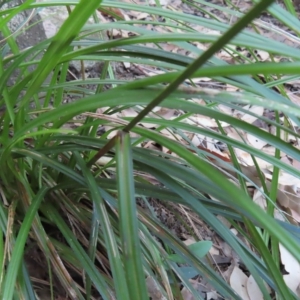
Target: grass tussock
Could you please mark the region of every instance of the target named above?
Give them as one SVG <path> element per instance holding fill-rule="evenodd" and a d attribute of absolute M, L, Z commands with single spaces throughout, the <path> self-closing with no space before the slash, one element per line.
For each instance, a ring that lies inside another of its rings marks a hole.
<path fill-rule="evenodd" d="M 208 1 L 172 1 L 165 6 L 161 2 L 136 4 L 128 1 L 27 1 L 18 5 L 0 4 L 1 51 L 0 66 L 1 77 L 0 154 L 0 267 L 0 299 L 123 299 L 203 299 L 212 293 L 219 299 L 253 299 L 254 290 L 249 287 L 241 290 L 234 282 L 241 278 L 255 286 L 256 299 L 297 299 L 299 282 L 289 279 L 300 270 L 299 231 L 299 120 L 300 112 L 297 91 L 300 51 L 297 46 L 300 23 L 297 17 L 297 4 L 287 0 L 276 4 L 269 0 L 248 2 L 242 7 L 230 1 L 212 3 Z M 17 39 L 43 20 L 32 19 L 37 12 L 45 19 L 44 11 L 58 6 L 57 15 L 63 10 L 67 16 L 54 35 L 24 49 Z M 16 28 L 12 26 L 16 16 L 27 16 Z"/>

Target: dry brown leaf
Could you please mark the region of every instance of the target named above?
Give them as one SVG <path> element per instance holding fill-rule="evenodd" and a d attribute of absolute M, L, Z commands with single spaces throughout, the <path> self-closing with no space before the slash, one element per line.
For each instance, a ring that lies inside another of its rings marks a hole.
<path fill-rule="evenodd" d="M 248 109 L 250 112 L 254 113 L 258 116 L 262 116 L 264 111 L 264 108 L 260 106 L 256 106 L 256 105 L 250 107 L 250 105 L 248 105 L 244 107 L 244 109 Z M 257 120 L 259 118 L 257 117 L 246 113 L 241 117 L 241 121 L 242 120 L 246 122 L 251 124 Z"/>
<path fill-rule="evenodd" d="M 144 125 L 142 126 L 149 129 L 152 128 L 156 128 L 159 126 L 157 124 L 151 123 L 141 122 L 143 123 L 138 123 L 140 124 Z"/>
<path fill-rule="evenodd" d="M 162 74 L 166 73 L 164 71 L 156 70 L 153 69 L 147 73 L 145 74 L 150 77 Z"/>
<path fill-rule="evenodd" d="M 245 139 L 245 137 L 243 133 L 244 132 L 238 132 L 235 130 L 230 128 L 228 131 L 227 136 L 235 140 L 240 141 L 244 143 Z"/>
<path fill-rule="evenodd" d="M 142 13 L 138 13 L 136 16 L 136 19 L 139 20 L 147 19 L 149 16 L 149 15 L 150 14 L 146 13 L 140 12 Z"/>
<path fill-rule="evenodd" d="M 234 150 L 237 157 L 240 163 L 244 166 L 254 166 L 254 163 L 250 153 L 238 148 L 235 148 Z M 243 133 L 238 134 L 236 131 L 230 130 L 229 132 L 228 130 L 227 136 L 231 138 L 239 141 L 244 143 L 248 138 L 248 136 L 247 136 Z M 257 158 L 256 159 L 261 169 L 267 169 L 267 168 L 272 165 L 261 159 Z M 260 144 L 259 140 L 257 139 L 258 140 L 257 144 L 261 145 Z M 249 138 L 251 139 L 250 136 L 249 134 Z"/>
<path fill-rule="evenodd" d="M 217 122 L 213 119 L 209 117 L 201 115 L 195 115 L 192 117 L 190 117 L 184 120 L 186 121 L 183 121 L 191 125 L 200 125 L 204 127 L 213 128 L 219 127 L 218 126 Z M 230 124 L 221 121 L 220 123 L 223 128 L 229 126 Z"/>
<path fill-rule="evenodd" d="M 278 220 L 284 221 L 285 223 L 286 219 L 283 214 L 283 212 L 278 209 L 275 209 L 274 214 L 274 218 Z"/>
<path fill-rule="evenodd" d="M 113 158 L 104 156 L 102 156 L 98 161 L 97 159 L 97 164 L 100 165 L 104 166 L 108 164 L 112 159 L 113 161 Z"/>
<path fill-rule="evenodd" d="M 281 162 L 286 163 L 284 164 L 292 165 L 292 162 L 291 161 L 287 155 L 285 155 L 280 158 Z"/>
<path fill-rule="evenodd" d="M 194 238 L 193 237 L 189 237 L 189 238 L 182 242 L 187 246 L 194 244 L 196 242 Z"/>
<path fill-rule="evenodd" d="M 193 102 L 200 105 L 206 105 L 205 101 L 203 99 L 199 98 L 192 98 L 187 101 Z"/>
<path fill-rule="evenodd" d="M 122 110 L 121 115 L 123 117 L 132 117 L 132 118 L 136 117 L 138 113 L 133 109 L 132 108 L 129 108 Z"/>
<path fill-rule="evenodd" d="M 286 91 L 289 96 L 290 100 L 295 104 L 298 104 L 296 105 L 300 106 L 300 97 L 294 94 L 290 93 L 287 91 Z"/>
<path fill-rule="evenodd" d="M 230 277 L 235 266 L 235 264 L 233 263 L 231 263 L 227 270 L 222 273 L 222 277 L 224 278 L 226 282 L 229 282 L 230 281 Z M 226 243 L 222 242 L 219 244 L 224 245 L 221 247 L 224 248 L 223 246 L 226 245 L 227 245 L 228 249 L 229 247 Z M 224 253 L 227 257 L 231 257 L 231 252 L 229 253 L 230 255 L 227 255 Z"/>
<path fill-rule="evenodd" d="M 206 294 L 206 299 L 209 300 L 217 300 L 219 299 L 219 295 L 216 293 L 218 292 L 212 291 L 208 292 Z"/>
<path fill-rule="evenodd" d="M 191 292 L 185 287 L 181 290 L 182 299 L 183 298 L 185 300 L 195 300 L 195 298 Z"/>
<path fill-rule="evenodd" d="M 230 230 L 236 237 L 238 235 L 238 231 L 234 228 L 231 228 Z"/>
<path fill-rule="evenodd" d="M 169 130 L 165 129 L 162 129 L 160 132 L 162 135 L 172 140 L 179 141 L 183 140 L 182 139 L 180 135 L 174 133 Z"/>
<path fill-rule="evenodd" d="M 283 188 L 278 190 L 277 195 L 277 199 L 280 205 L 293 211 L 294 211 L 299 214 L 300 212 L 300 195 L 296 192 L 292 186 L 283 186 Z"/>
<path fill-rule="evenodd" d="M 248 178 L 254 183 L 258 186 L 261 186 L 261 181 L 257 173 L 257 170 L 255 166 L 241 166 L 241 169 L 244 175 Z M 264 174 L 261 175 L 264 177 Z"/>
<path fill-rule="evenodd" d="M 232 115 L 232 111 L 233 111 L 231 108 L 226 105 L 220 104 L 218 107 L 220 111 L 226 114 L 231 115 Z"/>
<path fill-rule="evenodd" d="M 251 300 L 249 297 L 247 290 L 247 284 L 248 278 L 242 270 L 235 266 L 230 277 L 229 283 L 233 290 L 244 300 Z"/>
<path fill-rule="evenodd" d="M 131 63 L 129 62 L 123 62 L 124 67 L 127 69 L 129 69 L 131 67 Z"/>
<path fill-rule="evenodd" d="M 204 27 L 200 25 L 193 25 L 193 29 L 195 29 L 195 30 L 204 34 L 215 35 L 220 35 L 220 31 L 215 30 L 205 27 Z M 198 48 L 203 49 L 200 47 L 203 47 L 203 44 L 201 43 L 196 42 L 195 44 L 196 44 Z"/>
<path fill-rule="evenodd" d="M 253 160 L 251 156 L 248 152 L 246 152 L 243 150 L 236 148 L 235 151 L 236 155 L 242 165 L 243 164 L 245 166 L 254 166 L 254 164 Z"/>
<path fill-rule="evenodd" d="M 200 115 L 193 115 L 193 116 L 186 119 L 185 118 L 185 122 L 191 125 L 200 125 L 206 127 L 213 128 L 217 127 L 217 124 L 215 120 L 209 117 Z"/>
<path fill-rule="evenodd" d="M 170 2 L 170 0 L 159 0 L 160 5 L 165 6 L 167 6 Z M 154 0 L 149 0 L 149 4 L 152 5 L 156 5 L 156 1 Z"/>
<path fill-rule="evenodd" d="M 226 91 L 231 92 L 235 92 L 239 90 L 239 88 L 238 87 L 227 84 L 226 87 Z"/>
<path fill-rule="evenodd" d="M 264 153 L 272 156 L 276 156 L 275 155 L 276 148 L 273 146 L 266 146 L 265 148 L 264 146 L 264 150 L 263 148 Z"/>
<path fill-rule="evenodd" d="M 298 226 L 297 222 L 300 223 L 300 213 L 299 213 L 294 210 L 289 210 L 289 214 L 292 216 L 293 220 L 290 221 L 296 221 L 294 222 L 290 222 Z"/>
<path fill-rule="evenodd" d="M 177 45 L 166 43 L 168 44 L 163 45 L 163 49 L 166 51 L 171 52 L 176 52 L 178 50 L 178 46 L 175 46 Z"/>
<path fill-rule="evenodd" d="M 182 297 L 185 300 L 195 300 L 195 298 L 192 294 L 188 289 L 184 287 L 181 291 Z M 190 281 L 191 284 L 197 292 L 201 293 L 201 292 L 203 289 L 203 283 L 197 282 L 199 281 L 191 280 Z"/>
<path fill-rule="evenodd" d="M 234 56 L 236 56 L 235 52 L 231 48 L 236 46 L 230 46 L 230 45 L 226 47 L 226 52 L 225 50 L 221 50 L 217 55 L 220 59 L 227 61 L 231 60 Z"/>
<path fill-rule="evenodd" d="M 261 149 L 268 144 L 266 141 L 262 140 L 255 136 L 248 133 L 246 133 L 247 139 L 250 145 L 251 145 L 255 148 L 257 149 Z"/>
<path fill-rule="evenodd" d="M 156 150 L 160 151 L 161 149 L 155 145 L 153 141 L 149 141 L 147 142 L 143 145 L 143 148 L 149 149 Z"/>
<path fill-rule="evenodd" d="M 254 279 L 252 275 L 248 278 L 247 283 L 247 289 L 248 295 L 250 299 L 251 300 L 264 300 L 263 295 L 259 287 Z"/>
<path fill-rule="evenodd" d="M 227 218 L 223 217 L 222 215 L 218 215 L 217 217 L 225 227 L 229 229 L 231 227 L 231 223 L 229 222 Z"/>
<path fill-rule="evenodd" d="M 263 173 L 266 174 L 267 171 L 268 173 L 268 171 L 273 169 L 273 164 L 270 163 L 258 157 L 255 157 L 256 161 L 260 168 Z M 263 148 L 262 150 L 263 152 L 265 148 Z"/>
<path fill-rule="evenodd" d="M 270 56 L 268 52 L 261 50 L 257 50 L 257 56 L 259 57 L 260 61 L 264 61 L 268 60 Z"/>
<path fill-rule="evenodd" d="M 148 276 L 146 280 L 146 284 L 149 296 L 154 300 L 166 300 L 166 298 L 160 291 L 160 289 L 158 285 L 153 278 L 153 277 Z"/>
<path fill-rule="evenodd" d="M 155 113 L 162 117 L 166 119 L 171 120 L 175 118 L 176 116 L 176 111 L 177 110 L 173 109 L 162 108 Z"/>
<path fill-rule="evenodd" d="M 162 148 L 162 152 L 165 153 L 172 154 L 172 156 L 177 157 L 179 156 L 173 152 L 171 153 L 169 149 L 163 146 Z"/>
<path fill-rule="evenodd" d="M 200 134 L 195 134 L 191 137 L 193 138 L 190 138 L 192 144 L 197 147 L 198 146 L 202 144 L 203 144 L 203 140 L 205 139 L 205 136 Z"/>
<path fill-rule="evenodd" d="M 154 107 L 152 110 L 152 112 L 157 113 L 160 111 L 161 111 L 162 107 L 158 106 Z"/>
<path fill-rule="evenodd" d="M 293 159 L 292 163 L 293 167 L 299 170 L 300 168 L 300 161 Z"/>
<path fill-rule="evenodd" d="M 290 274 L 283 275 L 284 280 L 287 285 L 294 293 L 300 297 L 299 289 L 300 279 L 300 265 L 298 261 L 280 244 L 279 245 L 280 253 L 281 257 L 281 261 L 285 268 L 285 270 Z"/>
<path fill-rule="evenodd" d="M 284 186 L 295 186 L 300 187 L 300 179 L 288 173 L 281 171 L 280 172 L 278 180 L 279 184 L 283 185 Z M 272 173 L 265 173 L 265 175 L 267 179 L 272 180 Z"/>
<path fill-rule="evenodd" d="M 200 77 L 198 78 L 194 78 L 192 79 L 194 83 L 208 82 L 213 80 L 209 77 Z"/>
<path fill-rule="evenodd" d="M 107 139 L 111 139 L 117 134 L 118 130 L 118 129 L 114 130 L 113 130 L 110 132 L 109 133 L 107 136 Z M 114 128 L 115 127 L 108 126 L 106 126 L 104 127 L 106 132 Z"/>
<path fill-rule="evenodd" d="M 217 157 L 221 159 L 223 161 L 227 162 L 231 162 L 231 160 L 228 155 L 224 152 L 220 152 L 219 150 L 219 154 L 217 151 L 210 151 L 210 150 L 206 148 L 201 145 L 198 145 L 197 148 L 212 154 Z M 218 161 L 213 159 L 214 158 L 208 158 L 215 163 Z"/>
<path fill-rule="evenodd" d="M 226 243 L 225 242 L 221 242 L 220 244 L 222 248 L 223 254 L 227 257 L 231 258 L 232 256 L 232 248 Z M 227 276 L 227 280 L 228 282 L 231 274 L 234 267 L 232 265 L 232 269 L 229 275 L 228 273 Z"/>
<path fill-rule="evenodd" d="M 293 121 L 294 120 L 289 119 L 288 118 L 289 123 L 295 128 L 299 126 Z M 282 121 L 282 123 L 285 119 L 285 117 L 280 117 L 280 121 Z M 285 137 L 285 133 L 283 130 L 282 132 L 282 134 L 283 132 Z"/>
<path fill-rule="evenodd" d="M 257 189 L 256 189 L 253 196 L 253 202 L 260 206 L 263 210 L 266 210 L 267 206 L 266 200 L 261 191 Z"/>
<path fill-rule="evenodd" d="M 172 3 L 172 7 L 176 7 L 176 9 L 180 9 L 181 13 L 182 11 L 180 7 L 182 5 L 182 1 L 180 0 L 174 0 L 170 3 Z"/>
<path fill-rule="evenodd" d="M 215 247 L 213 247 L 215 246 L 211 247 L 209 251 L 210 255 L 214 256 L 212 255 L 214 255 L 218 256 L 216 255 L 220 255 L 220 251 Z"/>

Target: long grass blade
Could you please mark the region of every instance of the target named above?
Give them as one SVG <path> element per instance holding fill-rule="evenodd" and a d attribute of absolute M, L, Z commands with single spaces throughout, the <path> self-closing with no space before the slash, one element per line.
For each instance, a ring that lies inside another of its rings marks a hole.
<path fill-rule="evenodd" d="M 126 279 L 130 297 L 138 299 L 148 299 L 142 260 L 140 243 L 139 239 L 138 220 L 136 214 L 135 192 L 134 189 L 133 172 L 130 137 L 128 133 L 121 132 L 118 134 L 116 147 L 117 163 L 118 193 L 118 203 L 120 218 L 120 229 L 123 251 L 123 258 L 126 275 Z"/>

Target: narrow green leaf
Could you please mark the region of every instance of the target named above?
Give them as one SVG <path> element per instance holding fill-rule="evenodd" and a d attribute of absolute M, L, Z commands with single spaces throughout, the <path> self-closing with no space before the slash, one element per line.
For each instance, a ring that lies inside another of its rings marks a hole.
<path fill-rule="evenodd" d="M 137 299 L 144 300 L 148 299 L 145 276 L 143 269 L 141 247 L 139 239 L 139 234 L 137 214 L 137 210 L 135 200 L 135 196 L 133 172 L 130 137 L 129 134 L 124 132 L 119 132 L 116 145 L 117 165 L 118 195 L 118 203 L 120 218 L 120 228 L 123 250 L 123 261 L 125 269 L 127 285 L 131 299 Z"/>

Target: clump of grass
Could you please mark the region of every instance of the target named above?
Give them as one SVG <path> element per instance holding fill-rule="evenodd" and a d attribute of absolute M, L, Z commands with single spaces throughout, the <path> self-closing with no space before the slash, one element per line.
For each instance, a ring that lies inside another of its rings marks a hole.
<path fill-rule="evenodd" d="M 299 159 L 299 150 L 280 138 L 282 132 L 300 137 L 288 127 L 290 120 L 299 125 L 300 108 L 289 100 L 282 87 L 284 83 L 298 76 L 300 50 L 244 29 L 274 2 L 267 0 L 258 3 L 246 14 L 238 13 L 228 6 L 226 12 L 241 18 L 232 25 L 158 7 L 111 1 L 65 1 L 58 4 L 68 8 L 69 16 L 54 37 L 20 52 L 6 23 L 23 9 L 41 8 L 58 5 L 57 0 L 40 2 L 26 1 L 22 6 L 1 10 L 1 28 L 12 54 L 1 57 L 1 104 L 6 108 L 1 117 L 1 143 L 0 156 L 1 174 L 0 189 L 2 201 L 0 208 L 1 241 L 0 245 L 2 270 L 0 279 L 1 299 L 35 299 L 41 288 L 48 290 L 52 299 L 63 291 L 72 299 L 147 299 L 150 284 L 167 299 L 180 299 L 183 286 L 197 299 L 202 299 L 189 280 L 200 275 L 225 299 L 240 299 L 223 277 L 204 258 L 211 244 L 200 243 L 194 248 L 188 247 L 157 219 L 155 215 L 136 204 L 136 200 L 154 198 L 162 202 L 180 204 L 192 211 L 235 251 L 249 273 L 253 276 L 265 299 L 271 299 L 266 283 L 279 298 L 292 299 L 296 297 L 283 280 L 278 247 L 280 242 L 299 262 L 298 228 L 286 221 L 280 222 L 273 218 L 277 196 L 279 169 L 299 178 L 299 170 L 279 160 L 282 151 L 295 160 Z M 256 116 L 276 127 L 276 136 L 218 110 L 220 104 L 242 111 L 245 103 L 258 105 L 275 111 L 275 121 Z M 221 49 L 228 49 L 229 45 L 243 46 L 254 55 L 257 49 L 288 58 L 288 62 L 276 63 L 238 60 L 235 64 L 228 64 L 215 56 Z M 116 21 L 109 24 L 98 22 L 97 10 L 101 7 L 148 13 L 153 17 L 153 26 L 163 28 L 167 33 L 160 33 L 144 28 L 148 21 L 124 20 L 118 15 Z M 132 81 L 115 78 L 112 65 L 119 61 L 148 66 L 164 73 Z M 216 139 L 227 145 L 231 158 L 231 164 L 220 160 L 218 156 L 193 146 L 187 133 L 199 134 Z M 229 123 L 231 127 L 251 134 L 277 148 L 273 156 L 228 137 L 219 122 Z M 83 66 L 89 60 L 105 63 L 100 78 L 66 81 L 69 64 L 79 60 Z M 32 249 L 37 249 L 46 271 L 44 280 L 30 277 L 28 261 L 25 254 Z M 254 182 L 240 165 L 234 151 L 237 147 L 253 155 L 259 180 Z M 239 92 L 213 91 L 192 87 L 194 78 L 208 77 L 217 82 L 237 87 Z M 275 4 L 268 11 L 293 31 L 300 27 L 298 20 Z M 254 204 L 248 193 L 247 182 L 263 188 L 268 203 L 266 212 Z M 218 122 L 219 130 L 215 131 L 186 123 L 187 118 L 195 114 L 210 117 Z M 268 187 L 254 158 L 260 158 L 274 165 L 272 179 Z M 174 119 L 155 118 L 149 113 L 158 106 L 179 111 L 180 115 Z M 107 30 L 118 29 L 136 33 L 132 38 L 102 39 Z M 217 216 L 222 216 L 238 229 L 244 240 L 237 238 L 219 220 Z M 191 53 L 190 57 L 177 53 L 168 53 L 162 45 L 167 42 Z M 135 117 L 114 118 L 113 114 L 129 108 L 138 111 Z M 169 150 L 164 152 L 139 146 L 149 140 Z M 218 35 L 203 34 L 196 31 L 192 24 L 219 31 Z M 101 126 L 108 126 L 117 133 L 108 139 L 108 132 L 100 136 L 96 134 Z M 160 132 L 165 128 L 175 135 L 179 133 L 185 142 L 168 138 Z M 20 74 L 15 86 L 8 86 L 7 81 L 15 70 Z M 64 103 L 66 92 L 76 95 L 76 101 Z M 140 122 L 156 124 L 155 131 L 142 126 Z M 203 98 L 203 105 L 192 102 L 191 98 Z M 286 122 L 280 125 L 279 113 L 285 114 Z M 209 45 L 205 51 L 198 48 L 197 43 Z M 97 113 L 97 109 L 109 107 L 104 114 Z M 293 9 L 290 1 L 285 1 L 291 14 Z M 85 25 L 92 15 L 95 24 Z M 87 88 L 87 84 L 97 85 L 93 90 Z M 278 86 L 279 93 L 269 88 Z M 34 71 L 28 71 L 28 66 L 34 66 Z M 196 6 L 206 1 L 197 1 Z M 220 170 L 218 162 L 225 168 Z M 231 171 L 231 177 L 224 169 Z"/>

